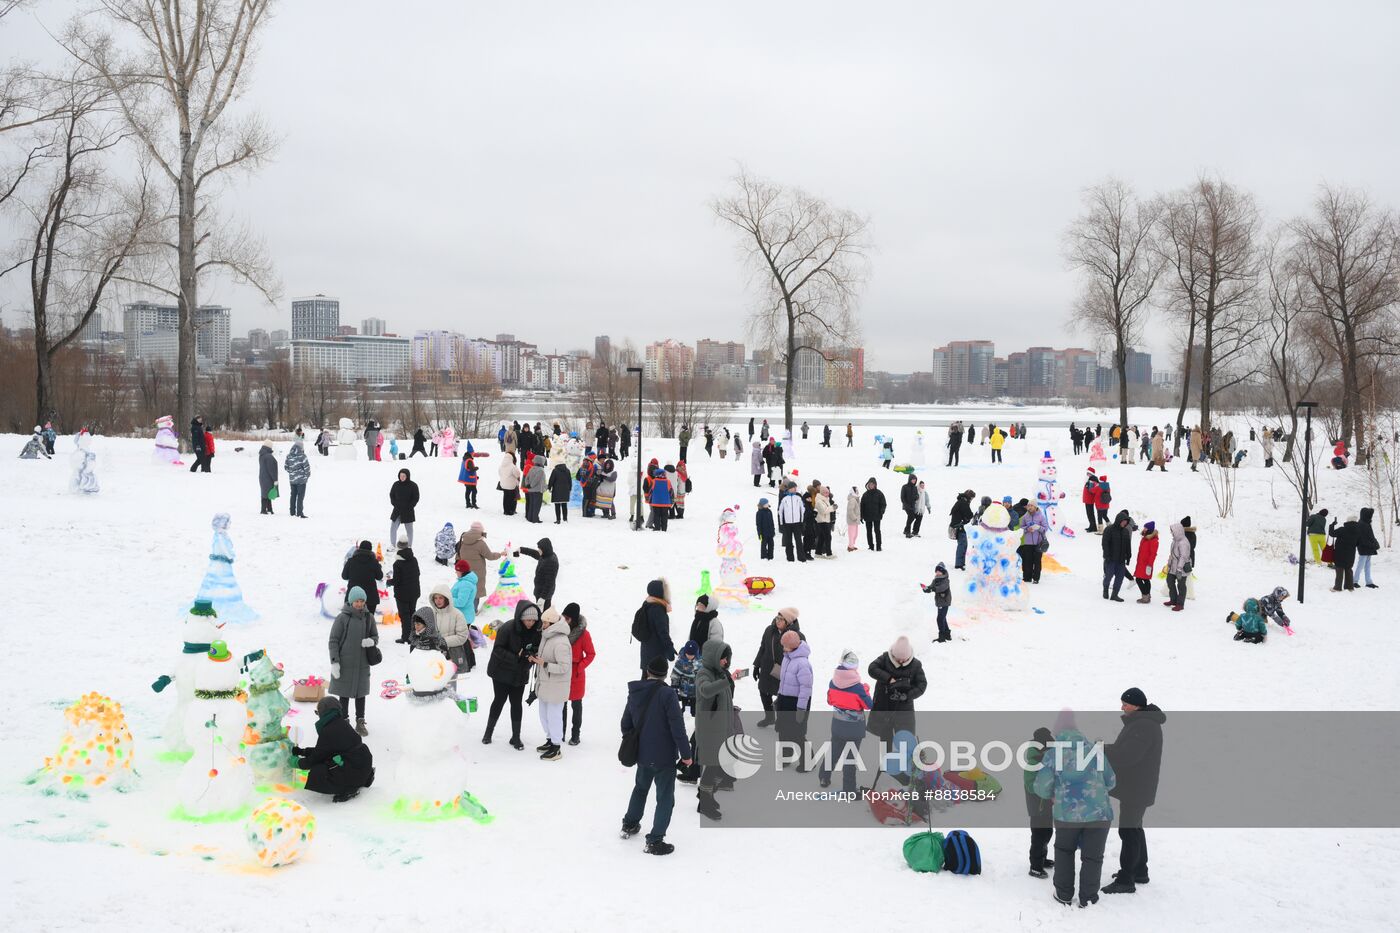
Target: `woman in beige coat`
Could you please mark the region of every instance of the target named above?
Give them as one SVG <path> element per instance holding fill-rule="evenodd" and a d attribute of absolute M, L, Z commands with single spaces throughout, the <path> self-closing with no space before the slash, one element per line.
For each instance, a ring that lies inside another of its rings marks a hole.
<path fill-rule="evenodd" d="M 543 626 L 540 645 L 535 661 L 538 668 L 536 695 L 540 704 L 540 720 L 547 737 L 545 743 L 538 748 L 542 760 L 555 761 L 562 757 L 563 733 L 563 709 L 569 698 L 572 676 L 572 647 L 568 638 L 570 627 L 554 607 L 545 610 L 541 618 Z"/>
<path fill-rule="evenodd" d="M 437 632 L 447 647 L 448 657 L 457 667 L 459 673 L 467 666 L 466 647 L 470 637 L 469 625 L 463 613 L 453 605 L 450 585 L 439 584 L 430 591 L 429 602 L 432 609 Z"/>
<path fill-rule="evenodd" d="M 486 541 L 487 534 L 481 522 L 474 522 L 469 529 L 461 535 L 457 547 L 457 559 L 466 561 L 477 580 L 474 608 L 479 612 L 482 594 L 485 589 L 487 566 L 488 561 L 499 559 L 503 553 L 492 551 Z"/>
<path fill-rule="evenodd" d="M 522 472 L 516 464 L 514 453 L 508 452 L 503 456 L 501 464 L 498 470 L 498 487 L 503 493 L 503 515 L 514 515 L 519 497 L 519 488 L 522 477 Z"/>

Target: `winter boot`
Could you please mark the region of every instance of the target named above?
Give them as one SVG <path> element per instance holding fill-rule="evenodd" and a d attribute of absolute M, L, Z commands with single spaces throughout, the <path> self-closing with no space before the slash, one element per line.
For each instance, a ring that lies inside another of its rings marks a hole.
<path fill-rule="evenodd" d="M 1040 879 L 1045 879 L 1049 877 L 1047 872 L 1042 868 L 1029 868 L 1029 876 Z"/>
<path fill-rule="evenodd" d="M 1104 894 L 1120 894 L 1125 893 L 1130 894 L 1135 893 L 1136 888 L 1134 882 L 1130 879 L 1124 879 L 1120 877 L 1116 877 L 1114 881 L 1101 889 Z"/>
<path fill-rule="evenodd" d="M 542 753 L 551 747 L 553 743 L 550 740 L 546 739 L 546 741 L 537 747 L 535 750 Z"/>
<path fill-rule="evenodd" d="M 671 854 L 674 850 L 675 846 L 660 839 L 651 841 L 648 841 L 645 847 L 645 853 L 653 855 L 662 856 Z"/>
<path fill-rule="evenodd" d="M 1152 600 L 1150 596 L 1145 595 L 1136 600 L 1140 604 L 1150 604 Z"/>
<path fill-rule="evenodd" d="M 366 724 L 364 718 L 357 718 L 356 723 L 356 731 L 360 736 L 364 737 L 368 735 Z"/>
<path fill-rule="evenodd" d="M 766 713 L 756 724 L 756 726 L 761 728 L 773 726 L 776 721 L 775 717 L 770 713 Z"/>
<path fill-rule="evenodd" d="M 1096 895 L 1091 898 L 1086 900 L 1081 898 L 1078 906 L 1082 909 L 1094 904 L 1097 904 L 1099 899 Z"/>
<path fill-rule="evenodd" d="M 575 733 L 571 735 L 567 743 L 571 746 L 578 746 L 580 742 L 579 734 Z"/>
<path fill-rule="evenodd" d="M 700 791 L 698 794 L 697 812 L 701 815 L 716 822 L 720 821 L 722 816 L 720 808 L 712 792 L 704 791 Z"/>
<path fill-rule="evenodd" d="M 357 796 L 359 791 L 357 789 L 340 793 L 333 796 L 333 802 L 338 803 L 342 803 L 352 799 Z"/>
<path fill-rule="evenodd" d="M 1109 590 L 1107 586 L 1104 586 L 1102 590 L 1102 597 L 1105 601 L 1109 599 Z"/>
<path fill-rule="evenodd" d="M 1233 640 L 1238 641 L 1244 641 L 1247 637 L 1246 633 L 1242 630 L 1235 632 Z"/>
<path fill-rule="evenodd" d="M 1073 906 L 1073 897 L 1061 897 L 1056 891 L 1053 895 L 1055 901 L 1060 904 L 1066 906 Z"/>
<path fill-rule="evenodd" d="M 523 750 L 524 747 L 523 743 L 518 736 L 513 736 L 509 743 L 511 747 L 517 750 Z"/>
<path fill-rule="evenodd" d="M 552 744 L 540 755 L 540 759 L 546 761 L 556 761 L 562 759 L 562 749 L 558 746 Z"/>

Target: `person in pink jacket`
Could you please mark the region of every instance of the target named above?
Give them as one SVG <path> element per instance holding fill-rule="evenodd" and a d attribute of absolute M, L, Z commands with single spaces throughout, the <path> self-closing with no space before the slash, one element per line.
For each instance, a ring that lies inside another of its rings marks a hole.
<path fill-rule="evenodd" d="M 873 704 L 869 689 L 860 679 L 858 658 L 854 651 L 847 650 L 828 684 L 827 701 L 834 711 L 831 726 L 830 759 L 822 762 L 818 780 L 823 788 L 830 786 L 834 769 L 839 766 L 842 772 L 843 791 L 848 794 L 858 794 L 856 753 L 865 736 L 867 714 Z"/>

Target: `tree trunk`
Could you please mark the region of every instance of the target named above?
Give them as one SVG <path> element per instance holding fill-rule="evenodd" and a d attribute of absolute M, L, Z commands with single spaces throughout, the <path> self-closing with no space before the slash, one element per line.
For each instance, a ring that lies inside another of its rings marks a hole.
<path fill-rule="evenodd" d="M 1213 356 L 1213 314 L 1208 311 L 1206 317 L 1204 338 L 1202 344 L 1202 356 L 1200 402 L 1200 422 L 1202 433 L 1207 434 L 1210 429 L 1214 361 Z"/>
<path fill-rule="evenodd" d="M 1290 429 L 1285 441 L 1285 447 L 1281 462 L 1287 463 L 1291 462 L 1295 446 L 1298 428 L 1298 419 L 1296 406 L 1291 408 L 1290 421 Z"/>
<path fill-rule="evenodd" d="M 1115 359 L 1115 365 L 1119 386 L 1119 397 L 1120 417 L 1119 421 L 1120 449 L 1120 464 L 1125 458 L 1121 454 L 1129 445 L 1127 409 L 1128 411 L 1128 385 L 1126 377 L 1126 346 L 1123 340 L 1123 335 L 1120 331 Z"/>
<path fill-rule="evenodd" d="M 51 365 L 46 327 L 36 314 L 34 340 L 36 355 L 36 412 L 35 425 L 43 426 L 48 417 L 52 398 Z"/>
<path fill-rule="evenodd" d="M 1193 311 L 1188 329 L 1188 333 L 1184 359 L 1183 374 L 1183 382 L 1178 413 L 1176 420 L 1176 431 L 1173 440 L 1173 456 L 1179 456 L 1182 442 L 1184 416 L 1188 400 L 1194 351 L 1196 323 L 1196 317 Z"/>
<path fill-rule="evenodd" d="M 787 307 L 787 360 L 785 385 L 784 412 L 785 429 L 790 433 L 793 425 L 793 399 L 797 361 L 795 355 L 796 342 L 795 331 L 795 317 L 790 298 L 785 300 Z"/>
<path fill-rule="evenodd" d="M 178 302 L 177 432 L 182 440 L 182 449 L 190 451 L 187 427 L 196 415 L 196 397 L 197 371 L 196 348 L 197 337 L 196 316 L 198 279 L 196 261 L 195 222 L 196 196 L 194 174 L 194 154 L 191 150 L 190 131 L 183 126 L 180 134 L 181 166 L 178 200 L 178 268 L 180 296 Z"/>
<path fill-rule="evenodd" d="M 1352 420 L 1351 431 L 1355 438 L 1355 445 L 1353 449 L 1353 458 L 1355 465 L 1361 466 L 1366 464 L 1365 422 L 1362 413 L 1358 368 L 1359 354 L 1356 341 L 1355 329 L 1348 324 L 1345 329 L 1346 345 L 1346 354 L 1351 361 L 1346 378 L 1344 390 Z M 1344 432 L 1347 427 L 1344 423 Z"/>

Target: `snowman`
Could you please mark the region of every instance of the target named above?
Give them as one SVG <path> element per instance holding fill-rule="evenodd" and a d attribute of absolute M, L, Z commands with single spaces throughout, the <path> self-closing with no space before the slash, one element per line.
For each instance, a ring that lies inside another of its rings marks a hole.
<path fill-rule="evenodd" d="M 183 466 L 179 453 L 179 443 L 173 427 L 173 418 L 167 414 L 157 419 L 155 423 L 157 430 L 153 458 L 155 462 L 179 466 Z"/>
<path fill-rule="evenodd" d="M 451 690 L 457 667 L 438 652 L 416 650 L 408 658 L 408 707 L 401 722 L 400 753 L 395 776 L 396 799 L 393 808 L 398 815 L 408 819 L 427 820 L 448 819 L 464 816 L 480 819 L 485 816 L 485 809 L 466 791 L 467 763 L 461 749 L 465 740 L 467 719 L 459 707 Z"/>
<path fill-rule="evenodd" d="M 196 668 L 223 628 L 209 599 L 197 599 L 186 615 L 183 628 L 183 648 L 174 665 L 174 674 L 162 674 L 152 685 L 153 691 L 160 693 L 173 682 L 176 688 L 175 704 L 167 720 L 163 733 L 163 738 L 169 752 L 177 756 L 187 756 L 191 749 L 184 736 L 185 715 L 194 697 Z"/>
<path fill-rule="evenodd" d="M 348 418 L 340 418 L 339 423 L 339 429 L 336 436 L 336 458 L 342 460 L 355 460 L 356 435 L 354 429 L 354 422 Z"/>
<path fill-rule="evenodd" d="M 1065 493 L 1058 490 L 1057 466 L 1050 450 L 1043 452 L 1038 480 L 1037 503 L 1044 513 L 1051 533 L 1057 529 L 1062 536 L 1074 537 L 1073 529 L 1061 522 L 1058 513 L 1059 501 L 1065 498 Z"/>
<path fill-rule="evenodd" d="M 198 662 L 195 672 L 195 695 L 185 714 L 184 735 L 193 752 L 178 778 L 176 789 L 179 805 L 175 815 L 192 820 L 223 820 L 242 817 L 253 792 L 253 777 L 241 739 L 247 723 L 247 712 L 239 697 L 240 667 L 224 641 L 216 639 Z"/>

